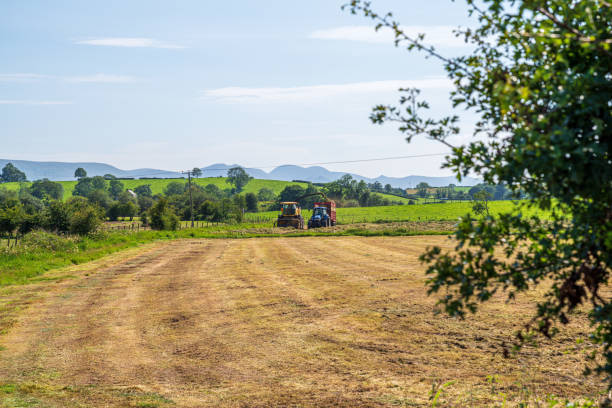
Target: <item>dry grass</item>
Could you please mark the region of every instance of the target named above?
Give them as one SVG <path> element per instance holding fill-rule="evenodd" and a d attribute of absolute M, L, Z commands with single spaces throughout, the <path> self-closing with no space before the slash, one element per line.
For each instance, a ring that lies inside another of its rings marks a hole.
<path fill-rule="evenodd" d="M 513 332 L 530 317 L 536 292 L 509 304 L 495 300 L 473 319 L 464 321 L 433 315 L 435 299 L 425 296 L 423 268 L 416 259 L 427 245 L 436 244 L 451 247 L 449 237 L 424 237 L 319 237 L 234 240 L 189 240 L 160 243 L 50 275 L 64 278 L 52 283 L 3 288 L 0 316 L 12 322 L 0 339 L 0 400 L 6 406 L 189 406 L 258 407 L 281 406 L 428 406 L 431 388 L 453 379 L 455 383 L 446 387 L 437 406 L 494 406 L 506 394 L 511 404 L 552 394 L 573 399 L 597 394 L 604 387 L 596 378 L 581 377 L 584 360 L 575 340 L 589 330 L 583 316 L 579 314 L 563 335 L 509 359 L 502 357 L 501 343 L 511 341 Z"/>

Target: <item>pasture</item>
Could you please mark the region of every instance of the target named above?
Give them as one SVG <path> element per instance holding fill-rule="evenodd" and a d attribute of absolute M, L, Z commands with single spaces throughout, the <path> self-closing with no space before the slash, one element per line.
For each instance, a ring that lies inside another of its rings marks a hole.
<path fill-rule="evenodd" d="M 419 254 L 430 244 L 452 249 L 453 241 L 443 236 L 416 237 L 329 237 L 176 240 L 151 243 L 81 265 L 74 265 L 48 272 L 45 281 L 0 288 L 0 400 L 4 406 L 244 407 L 319 406 L 354 407 L 430 407 L 435 394 L 437 407 L 548 406 L 554 395 L 572 400 L 598 396 L 606 389 L 597 377 L 581 377 L 585 353 L 591 350 L 588 341 L 577 342 L 589 330 L 585 312 L 579 310 L 561 335 L 551 340 L 542 340 L 538 348 L 527 347 L 518 354 L 504 357 L 503 344 L 512 343 L 513 333 L 527 321 L 542 293 L 534 290 L 508 303 L 500 295 L 467 321 L 434 315 L 436 297 L 426 296 L 424 268 L 418 261 Z"/>
<path fill-rule="evenodd" d="M 294 182 L 274 180 L 252 179 L 244 188 L 243 193 L 256 193 L 262 188 L 267 188 L 278 194 L 286 187 L 290 185 L 298 185 L 302 187 L 306 187 L 307 183 Z M 120 180 L 124 185 L 125 189 L 134 189 L 139 186 L 149 184 L 153 194 L 162 194 L 169 183 L 174 182 L 187 183 L 187 179 L 148 179 L 126 180 Z M 193 178 L 192 182 L 200 186 L 205 186 L 211 184 L 215 185 L 221 189 L 231 189 L 232 185 L 228 183 L 226 178 L 220 177 L 210 177 L 208 178 Z M 64 187 L 64 200 L 71 197 L 77 181 L 57 181 Z M 382 193 L 374 193 L 384 198 L 398 202 L 408 203 L 409 200 L 405 198 Z M 19 189 L 20 183 L 13 182 L 0 184 L 0 188 L 4 188 L 15 191 Z M 31 184 L 26 181 L 25 185 Z"/>
<path fill-rule="evenodd" d="M 468 202 L 454 202 L 439 204 L 421 204 L 397 206 L 386 206 L 341 208 L 337 209 L 338 224 L 394 222 L 413 221 L 456 221 L 461 217 L 471 212 L 472 204 Z M 543 215 L 543 213 L 530 208 L 518 208 L 525 202 L 517 201 L 493 201 L 488 203 L 491 214 L 495 214 L 516 211 L 520 211 L 527 216 L 535 214 Z M 247 221 L 254 220 L 267 220 L 271 222 L 275 220 L 278 213 L 273 211 L 250 213 L 245 214 Z M 302 213 L 307 220 L 312 214 L 311 210 L 305 209 Z"/>

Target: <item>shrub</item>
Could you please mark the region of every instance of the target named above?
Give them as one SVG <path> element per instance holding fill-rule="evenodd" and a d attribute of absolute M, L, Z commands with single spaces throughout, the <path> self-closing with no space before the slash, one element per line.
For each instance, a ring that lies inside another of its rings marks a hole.
<path fill-rule="evenodd" d="M 21 241 L 21 246 L 30 249 L 39 249 L 53 251 L 67 251 L 75 247 L 75 242 L 73 238 L 62 237 L 52 233 L 42 230 L 34 230 L 24 235 L 23 239 Z"/>
<path fill-rule="evenodd" d="M 149 211 L 149 222 L 152 229 L 159 230 L 176 230 L 179 225 L 179 219 L 165 198 L 161 198 L 155 205 L 153 205 Z"/>
<path fill-rule="evenodd" d="M 98 207 L 91 204 L 84 200 L 71 200 L 69 203 L 70 208 L 69 223 L 69 232 L 74 234 L 85 235 L 92 233 L 102 224 L 102 212 Z"/>
<path fill-rule="evenodd" d="M 45 221 L 44 224 L 45 229 L 52 231 L 59 232 L 68 232 L 70 228 L 70 219 L 69 208 L 68 204 L 60 201 L 52 201 L 47 208 L 44 214 Z"/>

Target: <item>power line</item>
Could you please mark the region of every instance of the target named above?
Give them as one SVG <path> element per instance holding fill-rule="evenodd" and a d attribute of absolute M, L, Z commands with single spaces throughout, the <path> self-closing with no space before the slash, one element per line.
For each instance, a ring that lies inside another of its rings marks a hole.
<path fill-rule="evenodd" d="M 326 162 L 308 163 L 301 163 L 289 164 L 261 166 L 242 166 L 245 168 L 254 168 L 258 169 L 273 168 L 292 165 L 297 166 L 309 166 L 318 165 L 339 164 L 352 163 L 365 162 L 380 161 L 393 160 L 415 158 L 429 157 L 440 156 L 444 156 L 449 153 L 433 153 L 431 154 L 412 155 L 396 156 L 379 158 L 357 159 L 353 160 L 333 161 Z M 203 168 L 202 171 L 217 171 L 228 170 L 228 168 Z"/>
<path fill-rule="evenodd" d="M 350 163 L 379 161 L 392 160 L 412 158 L 428 157 L 439 156 L 443 156 L 449 153 L 436 153 L 434 154 L 428 154 L 405 156 L 400 156 L 380 158 L 361 159 L 329 162 L 309 163 L 298 164 L 301 165 L 316 165 L 337 164 Z"/>
<path fill-rule="evenodd" d="M 319 165 L 342 164 L 380 161 L 395 160 L 427 157 L 444 156 L 449 153 L 433 153 L 431 154 L 409 155 L 376 158 L 358 159 L 350 160 L 334 161 L 310 163 L 301 163 L 277 165 L 255 166 L 244 166 L 244 168 L 265 169 L 274 168 L 284 166 L 310 166 Z M 158 171 L 135 174 L 131 174 L 126 177 L 133 178 L 138 178 L 149 177 L 157 175 L 168 175 L 168 173 L 174 173 L 178 175 L 185 172 L 168 170 L 166 171 Z M 230 167 L 226 167 L 222 168 L 202 168 L 203 172 L 212 171 L 227 171 Z"/>

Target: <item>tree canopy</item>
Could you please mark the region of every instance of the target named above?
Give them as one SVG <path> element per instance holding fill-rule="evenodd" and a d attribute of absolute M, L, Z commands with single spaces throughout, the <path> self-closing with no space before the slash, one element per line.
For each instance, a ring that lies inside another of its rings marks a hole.
<path fill-rule="evenodd" d="M 203 173 L 201 169 L 195 166 L 191 172 L 194 177 L 197 178 L 203 175 L 201 174 Z"/>
<path fill-rule="evenodd" d="M 2 170 L 0 177 L 0 182 L 22 182 L 27 180 L 25 173 L 20 170 L 11 163 L 7 163 Z"/>
<path fill-rule="evenodd" d="M 493 216 L 486 214 L 476 219 L 467 216 L 457 225 L 457 250 L 448 254 L 434 247 L 421 257 L 428 264 L 429 292 L 447 292 L 440 300 L 441 307 L 452 315 L 464 317 L 499 291 L 505 291 L 510 298 L 545 282 L 551 285 L 545 298 L 538 303 L 533 318 L 519 335 L 519 341 L 534 331 L 552 337 L 567 323 L 578 304 L 589 303 L 589 317 L 594 327 L 590 340 L 604 360 L 594 359 L 592 366 L 612 377 L 612 304 L 599 291 L 609 281 L 612 262 L 612 160 L 610 153 L 612 114 L 612 4 L 603 0 L 498 0 L 466 1 L 470 14 L 476 17 L 478 27 L 455 31 L 473 47 L 470 54 L 449 58 L 428 45 L 425 36 L 410 37 L 391 14 L 377 14 L 367 1 L 353 0 L 348 6 L 353 13 L 361 13 L 375 21 L 378 29 L 385 27 L 394 31 L 395 44 L 440 60 L 454 86 L 450 96 L 453 107 L 474 112 L 478 117 L 473 140 L 461 145 L 453 145 L 451 137 L 461 132 L 457 115 L 438 118 L 427 117 L 429 104 L 420 98 L 418 89 L 404 89 L 398 105 L 378 105 L 370 116 L 374 123 L 396 122 L 409 143 L 418 134 L 440 142 L 451 150 L 444 167 L 453 170 L 459 179 L 470 174 L 480 175 L 489 185 L 503 184 L 514 194 L 526 193 L 529 198 L 527 205 L 550 212 L 549 220 L 523 216 L 521 211 Z"/>
<path fill-rule="evenodd" d="M 227 182 L 233 185 L 237 192 L 241 192 L 244 187 L 252 178 L 242 167 L 235 167 L 228 170 L 227 175 Z"/>
<path fill-rule="evenodd" d="M 74 175 L 75 178 L 80 179 L 86 177 L 87 177 L 87 173 L 84 168 L 79 167 L 79 168 L 76 169 Z"/>

